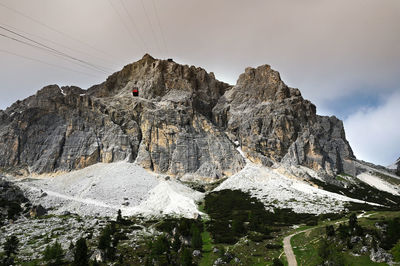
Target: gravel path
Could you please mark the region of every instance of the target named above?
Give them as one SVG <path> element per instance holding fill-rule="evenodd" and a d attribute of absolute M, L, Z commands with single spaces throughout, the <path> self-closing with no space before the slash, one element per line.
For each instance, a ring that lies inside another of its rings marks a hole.
<path fill-rule="evenodd" d="M 307 232 L 326 225 L 322 225 L 322 226 L 313 227 L 308 229 L 297 232 L 285 237 L 283 241 L 284 252 L 287 258 L 288 264 L 290 266 L 297 266 L 298 264 L 291 245 L 291 238 L 296 235 L 299 234 Z M 357 216 L 357 218 L 366 217 L 368 217 L 374 214 L 375 213 L 371 213 L 367 215 L 365 215 L 365 211 Z M 346 222 L 346 220 L 342 221 L 341 221 L 334 223 L 337 224 L 345 222 Z"/>
<path fill-rule="evenodd" d="M 309 231 L 310 231 L 316 228 L 311 228 L 301 231 L 297 232 L 285 237 L 283 241 L 284 250 L 288 263 L 289 266 L 296 266 L 298 265 L 291 245 L 291 238 L 295 235 Z"/>

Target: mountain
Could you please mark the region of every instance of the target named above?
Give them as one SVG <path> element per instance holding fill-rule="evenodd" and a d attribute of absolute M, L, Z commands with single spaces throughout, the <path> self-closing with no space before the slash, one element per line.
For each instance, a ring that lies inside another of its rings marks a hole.
<path fill-rule="evenodd" d="M 155 172 L 179 176 L 190 176 L 213 179 L 233 175 L 244 167 L 245 161 L 236 148 L 240 146 L 249 160 L 271 167 L 274 163 L 284 163 L 292 165 L 303 165 L 330 176 L 340 173 L 356 175 L 355 157 L 346 139 L 342 122 L 336 118 L 316 115 L 316 106 L 303 99 L 299 90 L 287 87 L 276 72 L 267 65 L 246 69 L 234 87 L 215 79 L 214 74 L 193 66 L 180 65 L 170 60 L 157 60 L 146 54 L 141 60 L 126 66 L 120 71 L 113 74 L 103 83 L 84 90 L 77 87 L 61 87 L 54 85 L 45 87 L 23 101 L 18 101 L 4 111 L 0 111 L 0 167 L 18 169 L 23 173 L 44 173 L 80 169 L 99 162 L 109 163 L 124 160 L 137 163 Z M 133 87 L 139 88 L 140 97 L 133 97 L 131 91 Z"/>
<path fill-rule="evenodd" d="M 356 159 L 346 138 L 343 123 L 338 118 L 316 115 L 316 106 L 302 97 L 298 89 L 288 87 L 281 79 L 279 73 L 267 65 L 246 69 L 234 86 L 218 81 L 213 74 L 197 67 L 177 64 L 172 59 L 161 60 L 145 55 L 142 59 L 109 76 L 106 81 L 85 90 L 72 86 L 49 85 L 27 98 L 0 112 L 0 232 L 0 260 L 5 265 L 30 263 L 55 264 L 72 263 L 83 241 L 91 261 L 103 265 L 117 262 L 123 265 L 218 265 L 229 263 L 246 265 L 265 264 L 281 265 L 284 252 L 289 264 L 297 264 L 291 248 L 291 237 L 296 246 L 294 252 L 308 250 L 297 255 L 300 265 L 318 265 L 333 260 L 341 265 L 364 265 L 368 259 L 375 262 L 392 262 L 393 248 L 399 239 L 400 178 L 392 170 Z M 5 254 L 2 247 L 19 244 L 18 254 Z M 307 231 L 295 231 L 300 225 L 308 225 Z M 355 214 L 350 211 L 361 211 L 359 224 Z M 332 258 L 320 257 L 325 254 L 334 254 Z M 395 165 L 399 170 L 399 159 Z M 50 257 L 57 252 L 57 258 Z"/>

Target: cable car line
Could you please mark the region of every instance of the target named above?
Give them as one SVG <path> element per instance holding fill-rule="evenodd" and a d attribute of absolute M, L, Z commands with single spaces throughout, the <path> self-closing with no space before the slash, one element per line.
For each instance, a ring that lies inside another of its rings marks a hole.
<path fill-rule="evenodd" d="M 104 62 L 105 63 L 111 63 L 111 62 L 97 56 L 93 55 L 90 54 L 78 49 L 69 47 L 61 43 L 56 42 L 52 40 L 45 38 L 36 34 L 26 32 L 13 26 L 1 22 L 2 25 L 6 26 L 15 30 L 31 36 L 33 36 L 42 40 L 53 44 L 67 49 L 71 51 L 79 53 L 83 55 L 96 58 Z M 110 70 L 108 71 L 113 71 L 111 70 Z"/>
<path fill-rule="evenodd" d="M 143 45 L 143 47 L 145 47 L 146 49 L 147 45 L 146 42 L 144 40 L 141 35 L 139 30 L 138 29 L 137 25 L 134 20 L 130 13 L 129 12 L 123 0 L 120 0 L 122 6 L 127 14 L 129 19 L 133 25 L 134 27 L 135 32 L 136 32 L 140 39 Z M 144 52 L 146 52 L 145 50 Z"/>
<path fill-rule="evenodd" d="M 34 61 L 47 65 L 60 68 L 77 73 L 82 74 L 89 76 L 96 77 L 96 75 L 91 74 L 84 72 L 83 72 L 73 69 L 46 62 L 41 60 L 29 57 L 12 52 L 6 50 L 0 49 L 0 52 L 5 53 L 19 57 L 24 58 L 29 60 Z"/>
<path fill-rule="evenodd" d="M 160 21 L 156 5 L 155 4 L 155 0 L 152 0 L 153 7 L 155 11 L 156 16 L 159 28 L 161 32 L 162 39 L 166 53 L 169 54 L 165 39 L 165 38 L 162 27 Z"/>
<path fill-rule="evenodd" d="M 99 53 L 106 55 L 111 58 L 113 57 L 113 56 L 104 51 L 101 50 L 92 45 L 89 44 L 81 40 L 61 31 L 53 27 L 48 25 L 41 21 L 24 13 L 19 11 L 0 2 L 0 6 L 20 15 L 46 28 L 63 36 L 70 39 L 80 43 L 92 49 L 97 51 Z"/>
<path fill-rule="evenodd" d="M 134 36 L 131 31 L 127 24 L 125 22 L 121 14 L 118 10 L 114 5 L 112 2 L 112 0 L 108 0 L 109 4 L 111 5 L 115 12 L 118 16 L 120 19 L 126 30 L 129 34 L 134 44 L 135 43 L 141 49 L 143 53 L 145 52 L 144 48 L 137 44 L 136 40 L 135 40 Z"/>
<path fill-rule="evenodd" d="M 42 43 L 36 41 L 30 38 L 16 32 L 12 30 L 6 28 L 0 25 L 0 28 L 18 36 L 32 42 L 41 46 L 58 54 L 62 56 L 64 56 L 76 61 L 78 61 L 82 63 L 104 72 L 111 71 L 101 67 L 97 66 L 88 62 L 84 60 L 82 60 L 67 54 L 63 52 L 48 46 Z"/>
<path fill-rule="evenodd" d="M 50 52 L 59 57 L 65 57 L 59 54 L 41 46 L 35 45 L 31 43 L 23 41 L 13 37 L 0 33 L 0 36 L 17 42 L 42 50 L 48 52 Z M 80 66 L 84 66 L 92 70 L 95 70 L 101 72 L 105 74 L 107 74 L 107 72 L 94 68 L 93 67 L 89 68 L 90 67 L 85 65 L 79 64 Z"/>
<path fill-rule="evenodd" d="M 161 50 L 154 30 L 149 16 L 146 10 L 145 6 L 143 2 L 143 0 L 140 0 L 141 3 L 146 17 L 148 22 L 149 23 L 152 34 L 155 40 L 156 45 L 159 51 L 161 52 Z"/>

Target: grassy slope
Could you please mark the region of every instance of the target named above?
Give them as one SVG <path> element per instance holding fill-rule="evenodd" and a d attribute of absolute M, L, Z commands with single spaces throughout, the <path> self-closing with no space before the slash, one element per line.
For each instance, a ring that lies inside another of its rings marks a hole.
<path fill-rule="evenodd" d="M 283 248 L 277 249 L 269 249 L 265 246 L 268 244 L 277 244 L 282 243 L 283 237 L 294 230 L 288 227 L 282 228 L 274 233 L 274 239 L 262 241 L 258 243 L 251 241 L 246 241 L 243 239 L 234 245 L 220 244 L 214 245 L 211 234 L 207 230 L 205 225 L 202 234 L 203 245 L 202 249 L 203 253 L 199 265 L 202 266 L 206 266 L 213 265 L 214 261 L 219 257 L 218 254 L 213 252 L 214 247 L 222 247 L 234 253 L 236 257 L 240 259 L 239 264 L 232 261 L 228 265 L 272 265 L 273 258 L 279 257 L 283 252 L 283 254 L 280 258 L 283 263 L 287 265 L 286 257 L 284 255 Z M 204 201 L 199 206 L 200 212 L 205 212 L 204 207 Z M 208 218 L 209 217 L 203 217 L 204 226 Z"/>
<path fill-rule="evenodd" d="M 325 234 L 325 227 L 320 225 L 319 225 L 309 232 L 299 234 L 292 237 L 291 242 L 298 264 L 299 265 L 305 265 L 309 266 L 313 265 L 317 265 L 318 261 L 318 257 L 317 248 L 319 242 Z M 400 217 L 400 212 L 395 212 L 386 211 L 382 212 L 372 212 L 364 214 L 368 217 L 363 217 L 358 219 L 359 224 L 364 227 L 369 228 L 374 228 L 374 224 L 379 220 L 384 219 L 388 219 L 396 217 Z M 371 261 L 367 255 L 359 256 L 354 256 L 349 253 L 344 253 L 346 265 L 388 265 L 384 263 L 376 263 Z M 327 222 L 323 225 L 334 224 L 337 222 Z M 341 219 L 342 222 L 345 219 Z"/>

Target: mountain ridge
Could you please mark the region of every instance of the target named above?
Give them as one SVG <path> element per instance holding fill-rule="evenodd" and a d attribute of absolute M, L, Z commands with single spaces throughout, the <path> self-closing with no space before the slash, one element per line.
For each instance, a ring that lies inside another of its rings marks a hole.
<path fill-rule="evenodd" d="M 171 60 L 158 60 L 147 54 L 141 60 L 125 66 L 122 70 L 110 75 L 105 82 L 92 86 L 87 91 L 74 86 L 60 87 L 56 85 L 49 85 L 22 101 L 18 101 L 0 113 L 0 145 L 0 167 L 22 168 L 24 173 L 42 173 L 83 168 L 98 162 L 135 161 L 151 171 L 179 176 L 191 176 L 212 179 L 233 175 L 245 166 L 244 159 L 235 148 L 239 145 L 251 161 L 269 166 L 279 163 L 294 165 L 303 165 L 318 171 L 324 175 L 333 176 L 339 173 L 356 174 L 355 157 L 346 139 L 342 122 L 335 117 L 317 116 L 315 105 L 302 97 L 299 90 L 287 86 L 281 79 L 279 73 L 267 65 L 246 69 L 234 86 L 216 80 L 214 74 L 198 67 L 177 64 Z M 140 97 L 132 97 L 131 90 L 134 86 L 140 89 Z"/>

